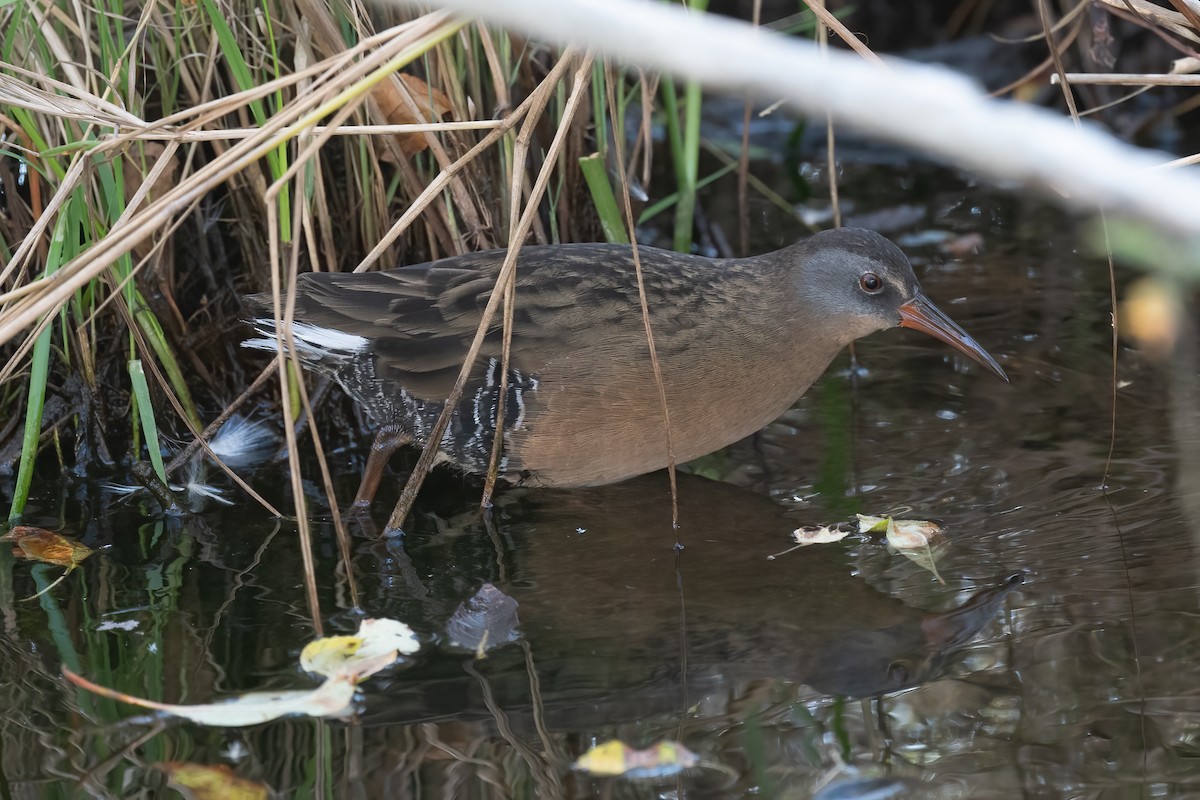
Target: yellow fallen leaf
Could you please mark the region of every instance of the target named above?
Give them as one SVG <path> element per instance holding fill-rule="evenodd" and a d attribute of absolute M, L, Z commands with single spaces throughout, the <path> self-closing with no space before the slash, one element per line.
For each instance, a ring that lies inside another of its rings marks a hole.
<path fill-rule="evenodd" d="M 302 669 L 328 677 L 348 676 L 360 681 L 389 664 L 399 656 L 414 653 L 419 649 L 419 642 L 410 627 L 396 620 L 384 619 L 367 619 L 362 622 L 356 635 L 325 637 L 309 643 L 303 650 L 299 659 Z M 370 672 L 363 672 L 363 665 L 374 665 L 382 661 L 383 665 Z"/>
<path fill-rule="evenodd" d="M 170 786 L 193 800 L 266 800 L 269 796 L 269 790 L 264 784 L 237 777 L 227 765 L 206 765 L 183 762 L 164 762 L 154 766 L 166 773 Z"/>
<path fill-rule="evenodd" d="M 578 758 L 573 764 L 573 768 L 598 776 L 613 776 L 623 774 L 626 768 L 626 755 L 630 748 L 618 739 L 610 741 L 594 746 Z"/>
<path fill-rule="evenodd" d="M 357 636 L 333 636 L 316 639 L 305 646 L 300 655 L 300 666 L 306 671 L 328 676 L 335 674 L 345 669 L 345 665 L 352 663 L 355 655 L 362 646 L 362 639 Z"/>
<path fill-rule="evenodd" d="M 618 740 L 611 740 L 591 748 L 572 764 L 575 769 L 600 777 L 622 776 L 631 779 L 664 777 L 676 774 L 699 763 L 698 756 L 677 742 L 663 741 L 643 750 L 636 750 Z"/>

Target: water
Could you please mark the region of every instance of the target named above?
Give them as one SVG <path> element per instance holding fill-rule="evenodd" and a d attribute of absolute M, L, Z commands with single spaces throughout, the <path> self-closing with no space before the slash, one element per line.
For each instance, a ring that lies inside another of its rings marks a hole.
<path fill-rule="evenodd" d="M 166 761 L 222 764 L 286 797 L 689 797 L 1124 798 L 1200 796 L 1200 605 L 1197 601 L 1198 421 L 1193 362 L 1166 368 L 1121 345 L 1116 434 L 1109 477 L 1111 348 L 1105 267 L 1075 254 L 1070 227 L 1046 207 L 953 185 L 927 199 L 927 218 L 905 230 L 983 234 L 984 252 L 959 262 L 929 264 L 933 246 L 911 248 L 927 293 L 1002 361 L 1013 382 L 1006 386 L 940 344 L 912 332 L 887 332 L 860 343 L 856 368 L 844 357 L 781 421 L 701 465 L 719 484 L 693 476 L 680 480 L 682 529 L 671 531 L 665 482 L 660 475 L 587 492 L 508 490 L 487 522 L 474 509 L 477 492 L 452 474 L 432 479 L 401 551 L 352 527 L 352 585 L 314 493 L 318 593 L 326 632 L 353 631 L 352 590 L 366 614 L 406 620 L 426 642 L 420 655 L 364 684 L 357 715 L 348 720 L 287 719 L 244 729 L 211 729 L 157 718 L 65 685 L 61 665 L 109 687 L 166 702 L 207 702 L 250 690 L 314 687 L 295 661 L 312 634 L 295 528 L 246 505 L 185 520 L 160 520 L 90 484 L 42 488 L 27 522 L 54 528 L 102 549 L 60 585 L 35 601 L 22 601 L 60 574 L 0 553 L 1 782 L 11 797 L 160 797 Z M 794 528 L 905 508 L 944 524 L 947 545 L 933 574 L 868 535 L 781 555 Z M 639 747 L 679 739 L 702 759 L 682 776 L 633 782 L 576 775 L 569 764 L 593 744 L 612 737 Z M 446 641 L 446 625 L 458 606 L 489 582 L 518 603 L 519 638 L 479 659 Z M 338 453 L 339 492 L 351 497 L 358 462 Z M 283 494 L 284 476 L 268 467 L 253 478 L 273 499 Z M 375 510 L 381 523 L 397 488 Z"/>

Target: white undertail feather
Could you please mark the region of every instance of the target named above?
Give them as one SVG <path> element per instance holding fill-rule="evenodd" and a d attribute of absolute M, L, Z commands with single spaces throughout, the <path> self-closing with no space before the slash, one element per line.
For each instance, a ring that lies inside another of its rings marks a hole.
<path fill-rule="evenodd" d="M 266 418 L 254 419 L 235 413 L 224 423 L 209 442 L 209 446 L 213 453 L 227 465 L 233 468 L 241 468 L 253 466 L 264 461 L 272 455 L 277 448 L 280 437 Z"/>
<path fill-rule="evenodd" d="M 323 359 L 343 359 L 348 358 L 368 348 L 368 340 L 363 337 L 303 322 L 293 322 L 291 326 L 292 334 L 301 359 L 316 361 Z M 275 324 L 272 318 L 259 318 L 254 320 L 254 327 L 261 337 L 242 341 L 242 346 L 247 348 L 273 351 L 277 350 Z"/>
<path fill-rule="evenodd" d="M 233 414 L 220 428 L 209 442 L 209 446 L 215 455 L 231 468 L 244 469 L 263 463 L 276 451 L 280 437 L 267 419 L 252 419 L 241 414 Z M 179 477 L 184 483 L 169 485 L 170 490 L 178 495 L 186 495 L 187 508 L 194 512 L 201 512 L 209 500 L 229 506 L 234 502 L 226 497 L 227 489 L 208 484 L 209 464 L 207 453 L 202 450 L 196 453 L 183 468 Z M 143 486 L 107 483 L 105 488 L 124 496 L 140 495 L 145 491 Z"/>
<path fill-rule="evenodd" d="M 195 457 L 184 467 L 182 477 L 186 483 L 181 487 L 171 485 L 172 491 L 177 492 L 185 491 L 187 496 L 189 510 L 198 511 L 204 508 L 206 500 L 212 500 L 224 505 L 233 505 L 233 501 L 225 496 L 225 490 L 207 483 L 207 467 L 201 459 Z"/>

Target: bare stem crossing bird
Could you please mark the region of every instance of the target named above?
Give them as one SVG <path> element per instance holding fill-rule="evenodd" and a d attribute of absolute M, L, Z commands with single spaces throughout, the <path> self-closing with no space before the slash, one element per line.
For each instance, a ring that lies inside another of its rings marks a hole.
<path fill-rule="evenodd" d="M 1007 381 L 1004 371 L 982 347 L 924 296 L 905 253 L 879 233 L 846 227 L 820 233 L 781 250 L 744 259 L 721 260 L 639 246 L 641 266 L 671 423 L 671 444 L 680 463 L 720 449 L 756 431 L 779 416 L 814 383 L 844 346 L 875 331 L 900 326 L 921 330 L 957 348 Z M 622 245 L 576 244 L 523 247 L 518 258 L 510 360 L 505 388 L 501 477 L 545 487 L 608 484 L 667 466 L 667 437 L 641 313 L 631 247 Z M 507 252 L 496 249 L 373 273 L 309 273 L 299 276 L 292 333 L 301 363 L 333 379 L 381 425 L 355 505 L 369 505 L 389 455 L 404 443 L 424 444 L 452 389 Z M 485 473 L 491 456 L 500 401 L 502 329 L 498 316 L 440 444 L 441 457 L 470 473 Z M 255 320 L 260 336 L 245 346 L 275 351 L 273 318 Z"/>

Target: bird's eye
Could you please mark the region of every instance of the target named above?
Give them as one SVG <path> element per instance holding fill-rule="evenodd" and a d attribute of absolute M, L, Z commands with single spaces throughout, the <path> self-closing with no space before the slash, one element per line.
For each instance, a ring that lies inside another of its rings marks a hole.
<path fill-rule="evenodd" d="M 883 290 L 883 283 L 879 276 L 871 272 L 865 272 L 860 277 L 860 286 L 862 290 L 870 294 L 876 294 Z"/>
<path fill-rule="evenodd" d="M 901 662 L 892 662 L 888 668 L 888 678 L 895 684 L 905 684 L 909 679 L 909 672 L 906 666 Z"/>

